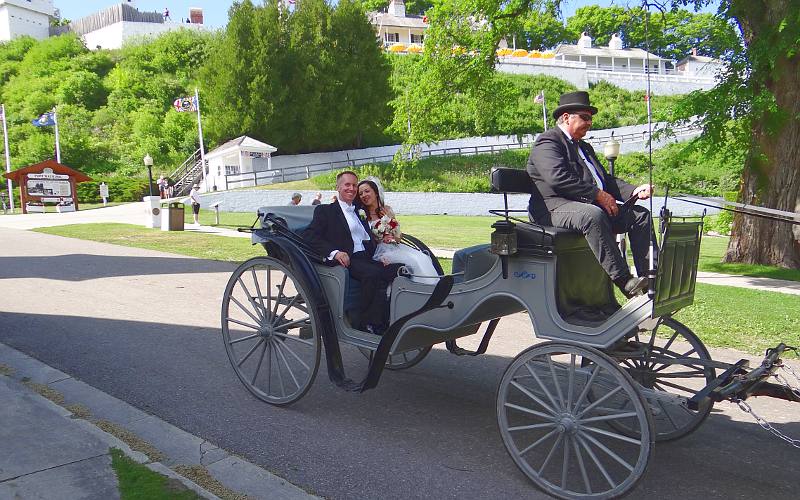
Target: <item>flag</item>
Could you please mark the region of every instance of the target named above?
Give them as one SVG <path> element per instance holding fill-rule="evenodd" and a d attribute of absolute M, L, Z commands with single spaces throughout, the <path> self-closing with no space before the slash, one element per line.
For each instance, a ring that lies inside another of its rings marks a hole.
<path fill-rule="evenodd" d="M 190 97 L 184 97 L 176 99 L 173 104 L 174 108 L 179 112 L 197 111 L 198 107 L 195 95 Z"/>
<path fill-rule="evenodd" d="M 534 97 L 534 103 L 541 104 L 543 104 L 545 101 L 543 89 L 542 91 Z"/>
<path fill-rule="evenodd" d="M 49 112 L 41 115 L 37 118 L 31 121 L 32 124 L 37 127 L 54 126 L 55 124 L 55 112 Z"/>

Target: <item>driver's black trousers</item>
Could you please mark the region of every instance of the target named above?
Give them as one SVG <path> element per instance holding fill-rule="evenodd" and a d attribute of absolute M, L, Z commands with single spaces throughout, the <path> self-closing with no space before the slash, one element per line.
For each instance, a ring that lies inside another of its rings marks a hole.
<path fill-rule="evenodd" d="M 577 230 L 583 233 L 591 250 L 612 280 L 619 280 L 630 276 L 630 270 L 616 243 L 615 234 L 628 233 L 631 251 L 638 276 L 647 276 L 649 265 L 648 254 L 651 240 L 654 244 L 654 264 L 657 260 L 658 250 L 654 231 L 650 223 L 650 211 L 636 204 L 615 218 L 609 217 L 604 210 L 593 204 L 570 201 L 549 212 L 551 221 L 550 225 Z"/>

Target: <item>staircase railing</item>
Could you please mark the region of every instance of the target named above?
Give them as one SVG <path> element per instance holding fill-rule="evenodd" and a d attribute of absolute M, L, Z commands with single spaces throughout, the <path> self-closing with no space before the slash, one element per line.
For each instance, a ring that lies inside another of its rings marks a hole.
<path fill-rule="evenodd" d="M 199 181 L 202 177 L 203 169 L 200 152 L 198 148 L 194 153 L 187 158 L 169 177 L 174 181 L 172 196 L 175 197 L 187 195 L 191 189 L 192 185 Z"/>

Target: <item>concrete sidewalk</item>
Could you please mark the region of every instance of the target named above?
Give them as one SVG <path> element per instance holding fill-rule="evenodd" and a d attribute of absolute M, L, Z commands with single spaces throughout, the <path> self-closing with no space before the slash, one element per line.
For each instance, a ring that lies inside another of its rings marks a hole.
<path fill-rule="evenodd" d="M 197 480 L 227 498 L 302 500 L 316 498 L 284 480 L 205 441 L 75 379 L 18 351 L 0 343 L 0 467 L 0 499 L 114 499 L 120 497 L 116 473 L 112 468 L 110 450 L 115 447 L 134 460 L 196 492 L 201 498 L 220 499 L 213 492 L 176 473 L 173 469 L 202 467 L 208 472 Z M 99 428 L 96 424 L 136 436 L 133 446 L 140 447 L 145 441 L 151 453 L 158 453 L 158 460 L 132 448 L 125 442 Z M 46 393 L 59 405 L 39 394 Z M 225 488 L 220 491 L 213 481 L 220 483 Z"/>

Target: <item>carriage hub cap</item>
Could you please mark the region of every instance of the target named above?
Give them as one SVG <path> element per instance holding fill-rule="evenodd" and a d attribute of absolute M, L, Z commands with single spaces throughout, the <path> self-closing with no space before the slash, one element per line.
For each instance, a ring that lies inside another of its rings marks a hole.
<path fill-rule="evenodd" d="M 578 425 L 574 417 L 570 415 L 562 415 L 557 421 L 557 428 L 560 433 L 566 433 L 572 435 L 576 434 L 578 429 Z"/>
<path fill-rule="evenodd" d="M 274 330 L 272 325 L 270 324 L 263 324 L 259 329 L 259 334 L 264 337 L 269 338 L 273 335 Z"/>

